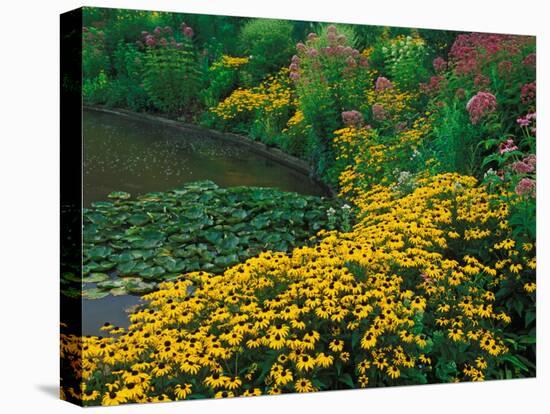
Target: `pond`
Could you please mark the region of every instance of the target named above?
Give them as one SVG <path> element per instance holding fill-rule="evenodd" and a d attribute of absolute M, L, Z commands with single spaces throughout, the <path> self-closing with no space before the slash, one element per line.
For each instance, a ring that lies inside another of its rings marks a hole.
<path fill-rule="evenodd" d="M 310 195 L 326 195 L 325 190 L 312 179 L 284 165 L 266 158 L 245 147 L 202 134 L 198 136 L 187 134 L 176 128 L 149 120 L 135 119 L 94 110 L 84 110 L 83 117 L 84 157 L 83 174 L 83 203 L 86 208 L 93 202 L 107 199 L 107 195 L 114 191 L 125 191 L 135 195 L 158 191 L 165 191 L 193 181 L 210 180 L 222 187 L 247 186 L 270 187 Z M 99 328 L 107 321 L 124 328 L 128 324 L 127 309 L 141 302 L 139 296 L 108 296 L 102 299 L 82 300 L 82 334 L 87 335 L 101 335 Z"/>

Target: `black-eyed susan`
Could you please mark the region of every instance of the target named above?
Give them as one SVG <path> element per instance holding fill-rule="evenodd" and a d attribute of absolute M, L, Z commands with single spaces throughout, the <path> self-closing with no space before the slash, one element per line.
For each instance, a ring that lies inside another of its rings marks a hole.
<path fill-rule="evenodd" d="M 102 405 L 107 406 L 118 405 L 126 402 L 126 399 L 122 392 L 115 390 L 111 390 L 113 391 L 108 391 L 103 395 L 102 400 Z"/>
<path fill-rule="evenodd" d="M 298 356 L 296 361 L 296 365 L 299 370 L 302 371 L 308 371 L 312 370 L 315 366 L 316 360 L 311 356 L 307 354 L 303 354 L 299 356 Z"/>
<path fill-rule="evenodd" d="M 336 339 L 332 341 L 331 341 L 328 348 L 334 352 L 341 352 L 344 348 L 344 343 L 342 340 Z"/>
<path fill-rule="evenodd" d="M 300 393 L 305 393 L 314 391 L 315 389 L 309 379 L 301 378 L 300 378 L 295 381 L 294 386 L 295 390 Z"/>
<path fill-rule="evenodd" d="M 401 374 L 399 368 L 398 368 L 395 366 L 389 366 L 386 371 L 387 374 L 390 378 L 395 379 L 399 378 Z"/>
<path fill-rule="evenodd" d="M 185 399 L 191 394 L 192 390 L 192 384 L 186 383 L 184 384 L 177 384 L 174 389 L 174 394 L 176 398 L 181 400 Z"/>
<path fill-rule="evenodd" d="M 214 398 L 218 399 L 223 398 L 231 398 L 235 396 L 234 391 L 222 390 L 215 393 Z"/>

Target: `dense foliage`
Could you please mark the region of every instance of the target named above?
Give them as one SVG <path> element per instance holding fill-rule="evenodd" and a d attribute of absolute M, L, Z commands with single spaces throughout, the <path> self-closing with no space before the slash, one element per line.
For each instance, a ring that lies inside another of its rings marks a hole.
<path fill-rule="evenodd" d="M 131 315 L 131 326 L 126 330 L 106 325 L 107 338 L 64 336 L 61 350 L 82 376 L 82 390 L 68 390 L 68 396 L 92 405 L 213 397 L 225 397 L 348 388 L 525 377 L 536 375 L 536 58 L 534 37 L 251 20 L 234 20 L 229 39 L 198 37 L 202 30 L 183 15 L 151 14 L 141 26 L 176 27 L 184 17 L 194 33 L 188 40 L 201 88 L 185 88 L 180 103 L 167 110 L 147 90 L 142 110 L 169 111 L 217 129 L 239 132 L 309 161 L 316 176 L 338 190 L 340 198 L 353 205 L 354 227 L 319 231 L 310 224 L 301 226 L 304 239 L 311 228 L 312 241 L 297 247 L 266 245 L 217 269 L 186 269 L 174 279 L 160 283 L 159 289 L 144 296 L 146 304 Z M 111 68 L 113 42 L 109 40 L 113 16 L 101 16 L 102 25 L 90 25 L 85 58 L 85 100 L 108 104 L 111 85 L 123 73 Z M 116 43 L 144 63 L 150 50 Z M 126 79 L 145 79 L 146 71 L 126 70 Z M 290 37 L 295 45 L 295 54 L 282 63 Z"/>

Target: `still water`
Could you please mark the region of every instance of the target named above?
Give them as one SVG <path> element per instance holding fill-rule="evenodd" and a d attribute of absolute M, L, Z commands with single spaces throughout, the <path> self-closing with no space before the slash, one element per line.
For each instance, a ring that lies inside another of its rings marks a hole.
<path fill-rule="evenodd" d="M 83 195 L 84 208 L 94 201 L 106 200 L 108 194 L 114 191 L 125 191 L 135 195 L 156 191 L 166 191 L 188 182 L 208 179 L 223 187 L 238 186 L 249 186 L 272 187 L 282 190 L 314 195 L 325 195 L 324 189 L 308 177 L 285 166 L 265 158 L 249 149 L 202 134 L 196 136 L 185 134 L 179 129 L 147 120 L 138 120 L 93 110 L 84 110 L 83 117 L 84 164 Z M 109 296 L 103 299 L 82 301 L 83 324 L 82 329 L 84 335 L 100 335 L 99 327 L 106 321 L 125 327 L 128 323 L 126 309 L 140 303 L 140 298 L 136 296 Z"/>

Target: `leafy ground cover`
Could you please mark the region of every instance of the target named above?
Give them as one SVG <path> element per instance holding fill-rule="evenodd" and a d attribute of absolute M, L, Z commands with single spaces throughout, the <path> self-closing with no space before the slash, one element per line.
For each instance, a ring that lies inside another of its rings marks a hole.
<path fill-rule="evenodd" d="M 351 212 L 341 201 L 265 188 L 244 187 L 220 188 L 211 181 L 190 183 L 169 192 L 149 193 L 132 199 L 130 193 L 116 192 L 109 195 L 110 201 L 94 202 L 83 214 L 83 296 L 91 300 L 109 295 L 138 294 L 150 291 L 161 281 L 172 280 L 184 272 L 197 271 L 222 272 L 228 267 L 266 250 L 286 251 L 305 242 L 319 229 L 340 229 L 350 226 Z M 79 295 L 79 286 L 65 291 L 69 294 Z M 67 282 L 76 281 L 74 275 L 70 274 L 64 276 Z"/>

